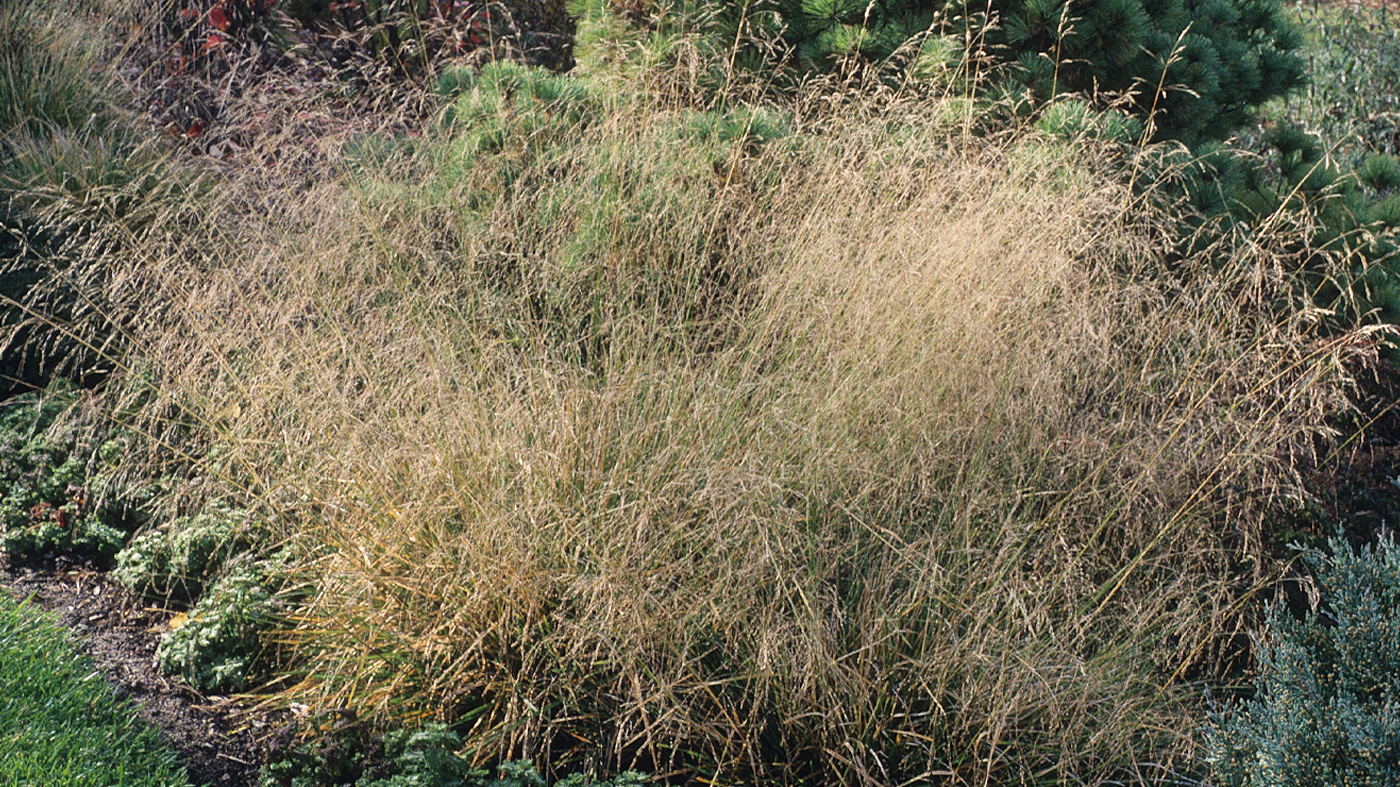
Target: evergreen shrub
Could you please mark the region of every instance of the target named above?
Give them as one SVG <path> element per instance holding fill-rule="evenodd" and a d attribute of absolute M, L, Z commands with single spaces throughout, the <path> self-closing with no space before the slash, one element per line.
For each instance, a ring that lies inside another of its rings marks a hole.
<path fill-rule="evenodd" d="M 1319 137 L 1294 126 L 1276 126 L 1253 151 L 1221 143 L 1206 143 L 1194 151 L 1168 152 L 1151 162 L 1153 197 L 1174 204 L 1187 229 L 1182 234 L 1184 250 L 1200 249 L 1232 233 L 1251 235 L 1276 248 L 1280 259 L 1293 266 L 1324 320 L 1400 324 L 1400 248 L 1396 233 L 1400 226 L 1400 202 L 1390 191 L 1400 165 L 1390 156 L 1376 155 L 1351 172 L 1329 158 Z"/>
<path fill-rule="evenodd" d="M 1306 554 L 1322 590 L 1323 600 L 1300 621 L 1282 607 L 1270 610 L 1267 636 L 1258 643 L 1261 684 L 1256 698 L 1247 702 L 1227 719 L 1218 719 L 1210 740 L 1211 758 L 1219 782 L 1227 787 L 1334 787 L 1338 785 L 1395 785 L 1400 778 L 1400 553 L 1390 535 L 1383 535 L 1378 546 L 1354 552 L 1340 537 L 1329 542 L 1330 555 L 1314 550 Z"/>
<path fill-rule="evenodd" d="M 1064 93 L 1109 97 L 1123 96 L 1122 106 L 1155 129 L 1154 139 L 1177 139 L 1193 146 L 1203 141 L 1226 138 L 1250 119 L 1253 109 L 1302 85 L 1307 67 L 1296 51 L 1303 40 L 1275 0 L 1224 0 L 1149 2 L 1138 0 L 1090 0 L 1081 4 L 1048 0 L 1011 0 L 992 5 L 1002 24 L 988 34 L 988 44 L 1004 63 L 1016 63 L 1005 71 L 1006 85 L 1040 103 Z"/>
<path fill-rule="evenodd" d="M 541 68 L 524 66 L 511 61 L 496 61 L 476 70 L 461 68 L 448 70 L 437 79 L 436 93 L 449 103 L 442 116 L 443 125 L 461 134 L 462 148 L 467 155 L 504 149 L 510 140 L 526 141 L 535 152 L 557 142 L 563 135 L 577 132 L 598 116 L 600 105 L 584 80 L 554 74 Z"/>
<path fill-rule="evenodd" d="M 1104 105 L 1111 103 L 1149 124 L 1155 140 L 1176 139 L 1191 145 L 1227 137 L 1249 120 L 1255 108 L 1304 84 L 1307 64 L 1298 52 L 1303 37 L 1276 0 L 1222 0 L 1146 2 L 1139 0 L 993 0 L 987 3 L 958 0 L 789 0 L 723 5 L 703 0 L 683 0 L 658 6 L 645 23 L 664 32 L 688 24 L 709 32 L 714 43 L 734 48 L 730 63 L 770 68 L 780 62 L 802 74 L 829 72 L 848 75 L 868 74 L 899 82 L 930 73 L 945 74 L 956 60 L 961 87 L 1036 108 L 1064 94 L 1076 94 Z M 596 14 L 619 4 L 594 2 L 580 5 L 581 12 Z"/>

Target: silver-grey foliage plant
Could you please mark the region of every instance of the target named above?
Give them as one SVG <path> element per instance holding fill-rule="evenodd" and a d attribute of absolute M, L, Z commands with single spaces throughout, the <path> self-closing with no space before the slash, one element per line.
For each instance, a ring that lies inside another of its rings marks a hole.
<path fill-rule="evenodd" d="M 1354 551 L 1344 539 L 1332 539 L 1327 555 L 1315 550 L 1305 556 L 1314 569 L 1325 599 L 1300 621 L 1286 609 L 1271 608 L 1267 636 L 1259 643 L 1260 687 L 1256 698 L 1247 702 L 1227 720 L 1218 720 L 1210 740 L 1210 758 L 1219 783 L 1233 787 L 1323 787 L 1400 784 L 1400 555 L 1391 536 L 1385 534 L 1375 547 Z"/>

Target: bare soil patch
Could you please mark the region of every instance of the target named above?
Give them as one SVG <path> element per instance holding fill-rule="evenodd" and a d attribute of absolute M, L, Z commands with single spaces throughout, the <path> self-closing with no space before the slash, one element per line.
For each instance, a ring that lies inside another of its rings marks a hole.
<path fill-rule="evenodd" d="M 118 697 L 130 700 L 143 720 L 155 726 L 186 768 L 192 784 L 216 787 L 253 787 L 257 782 L 262 747 L 260 742 L 273 732 L 277 719 L 234 698 L 202 695 L 177 679 L 160 674 L 156 661 L 156 645 L 174 612 L 153 607 L 128 590 L 106 579 L 102 573 L 85 569 L 40 570 L 11 566 L 5 561 L 0 564 L 0 585 L 13 596 L 55 613 L 61 623 L 74 634 L 78 648 L 104 674 Z"/>

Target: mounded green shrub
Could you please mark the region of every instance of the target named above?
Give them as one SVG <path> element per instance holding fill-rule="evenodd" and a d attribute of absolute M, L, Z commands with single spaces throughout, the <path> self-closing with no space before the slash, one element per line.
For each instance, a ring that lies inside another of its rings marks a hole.
<path fill-rule="evenodd" d="M 136 538 L 117 555 L 113 578 L 145 596 L 180 605 L 192 604 L 232 557 L 248 550 L 252 542 L 256 526 L 248 512 L 215 501 L 193 516 L 178 518 Z"/>
<path fill-rule="evenodd" d="M 1400 226 L 1400 204 L 1387 185 L 1399 166 L 1392 157 L 1375 156 L 1356 172 L 1347 171 L 1328 158 L 1322 141 L 1298 127 L 1279 126 L 1266 133 L 1257 151 L 1246 151 L 1232 145 L 1214 142 L 1201 145 L 1193 152 L 1182 150 L 1158 156 L 1148 166 L 1156 199 L 1174 203 L 1188 231 L 1182 233 L 1185 247 L 1202 248 L 1233 232 L 1261 237 L 1277 247 L 1280 258 L 1306 275 L 1300 278 L 1324 319 L 1339 317 L 1345 323 L 1366 314 L 1375 323 L 1400 324 L 1400 248 L 1395 235 Z M 1347 272 L 1342 275 L 1319 273 L 1334 266 L 1334 260 L 1346 260 Z"/>
<path fill-rule="evenodd" d="M 537 150 L 558 141 L 561 136 L 578 132 L 599 114 L 599 104 L 585 80 L 554 74 L 542 68 L 524 66 L 512 61 L 494 61 L 477 71 L 465 68 L 448 70 L 438 78 L 435 87 L 437 94 L 450 102 L 443 115 L 443 125 L 458 132 L 468 153 L 499 151 L 515 140 L 526 140 Z"/>
<path fill-rule="evenodd" d="M 60 383 L 43 392 L 21 396 L 0 405 L 0 546 L 12 560 L 27 562 L 64 558 L 107 564 L 127 540 L 133 523 L 123 505 L 108 499 L 104 469 L 115 463 L 118 442 L 99 443 L 59 424 L 60 416 L 77 402 L 76 394 Z"/>
<path fill-rule="evenodd" d="M 675 325 L 710 322 L 732 305 L 752 262 L 734 250 L 746 244 L 742 227 L 763 221 L 760 213 L 741 214 L 753 191 L 770 189 L 806 141 L 794 132 L 794 114 L 781 108 L 748 105 L 706 110 L 687 108 L 666 113 L 643 128 L 620 123 L 618 108 L 635 99 L 640 113 L 646 100 L 611 90 L 606 80 L 563 75 L 499 60 L 478 70 L 450 69 L 435 84 L 445 106 L 432 134 L 417 138 L 366 135 L 348 151 L 358 197 L 389 233 L 424 205 L 433 205 L 442 221 L 429 243 L 452 252 L 445 265 L 472 272 L 477 296 L 521 303 L 517 318 L 548 329 L 551 349 L 588 366 L 606 355 L 616 329 L 641 313 L 675 314 Z M 517 335 L 521 326 L 514 319 L 499 326 L 502 336 Z M 544 232 L 514 233 L 489 228 L 544 227 Z M 708 216 L 709 220 L 677 222 L 675 216 Z M 624 276 L 613 261 L 627 261 Z"/>
<path fill-rule="evenodd" d="M 206 692 L 240 691 L 267 677 L 269 664 L 264 634 L 284 617 L 287 598 L 283 590 L 285 575 L 280 561 L 271 560 L 236 566 L 214 582 L 177 626 L 163 636 L 157 648 L 157 659 L 163 672 L 179 675 L 192 686 Z"/>
<path fill-rule="evenodd" d="M 1374 548 L 1355 551 L 1341 538 L 1330 541 L 1330 556 L 1314 550 L 1307 554 L 1324 597 L 1301 621 L 1277 606 L 1270 611 L 1267 634 L 1259 641 L 1260 684 L 1258 694 L 1227 719 L 1218 720 L 1210 741 L 1211 759 L 1219 782 L 1227 787 L 1334 787 L 1338 785 L 1394 785 L 1400 778 L 1400 551 L 1388 534 Z"/>

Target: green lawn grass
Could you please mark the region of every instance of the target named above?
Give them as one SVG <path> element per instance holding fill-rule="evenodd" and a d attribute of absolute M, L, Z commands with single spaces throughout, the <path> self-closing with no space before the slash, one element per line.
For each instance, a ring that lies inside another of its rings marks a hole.
<path fill-rule="evenodd" d="M 0 787 L 53 785 L 57 787 L 171 787 L 190 784 L 168 750 L 159 743 L 154 729 L 137 719 L 128 703 L 117 701 L 106 683 L 88 660 L 77 653 L 69 636 L 45 613 L 0 592 Z"/>

